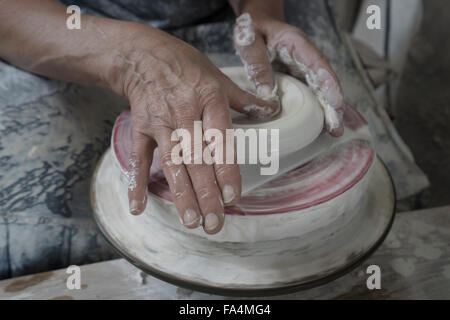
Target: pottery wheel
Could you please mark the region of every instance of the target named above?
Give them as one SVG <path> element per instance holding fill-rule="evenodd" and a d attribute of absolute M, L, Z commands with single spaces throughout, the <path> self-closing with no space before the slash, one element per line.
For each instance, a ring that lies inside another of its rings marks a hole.
<path fill-rule="evenodd" d="M 228 295 L 262 295 L 280 293 L 307 288 L 333 279 L 349 270 L 373 252 L 386 236 L 394 216 L 395 194 L 392 181 L 385 167 L 375 154 L 367 124 L 354 108 L 349 107 L 344 115 L 345 135 L 337 140 L 317 131 L 303 141 L 303 148 L 282 158 L 280 162 L 285 171 L 246 194 L 237 206 L 226 208 L 227 216 L 223 230 L 216 235 L 206 236 L 201 229 L 188 230 L 179 225 L 177 212 L 171 201 L 171 195 L 158 162 L 154 160 L 151 168 L 147 207 L 142 215 L 134 216 L 128 213 L 127 185 L 127 159 L 130 151 L 131 125 L 129 111 L 123 112 L 116 121 L 112 137 L 112 147 L 101 159 L 93 177 L 91 189 L 92 203 L 98 224 L 107 238 L 128 260 L 148 273 L 172 283 L 193 289 Z M 282 87 L 294 86 L 297 93 L 299 105 L 291 104 L 298 112 L 310 110 L 311 119 L 323 121 L 308 88 L 284 76 L 286 82 Z M 242 85 L 245 81 L 244 72 L 235 68 L 225 68 L 229 76 Z M 291 118 L 287 108 L 282 117 Z M 287 131 L 286 138 L 292 135 Z"/>
<path fill-rule="evenodd" d="M 119 169 L 115 166 L 111 150 L 108 150 L 102 158 L 94 174 L 91 190 L 92 203 L 98 224 L 110 243 L 126 258 L 138 267 L 152 275 L 174 284 L 192 289 L 224 295 L 265 295 L 283 293 L 308 288 L 332 280 L 350 270 L 374 251 L 386 236 L 394 216 L 395 196 L 392 182 L 387 170 L 380 160 L 375 161 L 373 176 L 368 187 L 368 197 L 366 207 L 360 214 L 337 233 L 320 235 L 306 234 L 296 238 L 250 243 L 231 243 L 210 241 L 201 237 L 183 232 L 164 225 L 149 215 L 133 216 L 128 213 L 127 192 L 127 186 L 116 182 Z M 105 192 L 107 197 L 119 201 L 100 202 L 96 199 L 105 197 Z M 109 224 L 110 220 L 121 220 L 120 224 Z"/>

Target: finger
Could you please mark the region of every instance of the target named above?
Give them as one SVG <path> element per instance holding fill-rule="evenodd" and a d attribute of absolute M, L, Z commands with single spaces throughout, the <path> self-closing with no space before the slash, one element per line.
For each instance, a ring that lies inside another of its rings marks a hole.
<path fill-rule="evenodd" d="M 205 134 L 205 138 L 208 144 L 207 147 L 214 156 L 214 168 L 216 180 L 221 191 L 223 201 L 227 205 L 234 205 L 239 201 L 241 193 L 241 177 L 239 167 L 236 160 L 234 141 L 234 134 L 226 129 L 232 129 L 231 119 L 228 107 L 228 100 L 225 94 L 218 91 L 212 93 L 208 99 L 206 99 L 207 103 L 204 107 L 203 116 L 203 127 Z"/>
<path fill-rule="evenodd" d="M 183 123 L 178 123 L 178 126 L 185 130 L 192 137 L 190 145 L 183 144 L 183 154 L 190 154 L 188 159 L 184 161 L 188 172 L 201 214 L 203 217 L 203 226 L 206 233 L 213 234 L 220 231 L 224 222 L 224 208 L 221 194 L 215 178 L 214 167 L 210 164 L 204 162 L 203 156 L 206 145 L 203 141 L 203 135 L 195 134 L 202 131 L 202 124 L 200 120 L 196 122 L 187 120 Z"/>
<path fill-rule="evenodd" d="M 131 214 L 136 215 L 140 214 L 145 210 L 147 199 L 147 190 L 150 167 L 152 162 L 153 154 L 156 145 L 152 138 L 133 129 L 132 134 L 132 143 L 130 156 L 128 164 L 128 170 L 127 174 L 128 178 L 128 189 L 129 209 Z"/>
<path fill-rule="evenodd" d="M 235 26 L 233 39 L 236 50 L 240 57 L 244 65 L 250 79 L 255 86 L 258 97 L 264 99 L 269 100 L 278 101 L 277 90 L 273 71 L 269 59 L 265 42 L 262 35 L 254 26 L 251 17 L 248 13 L 246 13 L 237 18 Z"/>
<path fill-rule="evenodd" d="M 303 76 L 316 95 L 324 111 L 327 130 L 332 136 L 341 136 L 343 133 L 343 115 L 345 107 L 345 102 L 338 78 L 325 58 L 317 48 L 304 38 L 298 37 L 294 45 L 281 47 L 278 50 L 278 55 L 283 62 L 288 66 L 289 72 L 295 76 Z"/>
<path fill-rule="evenodd" d="M 171 141 L 173 137 L 172 135 L 173 131 L 169 128 L 162 128 L 155 133 L 155 137 L 157 141 L 160 158 L 160 163 L 169 186 L 173 197 L 173 201 L 179 213 L 180 217 L 181 223 L 188 228 L 197 228 L 201 223 L 201 217 L 199 208 L 193 188 L 188 173 L 184 164 L 176 159 L 173 153 L 178 143 L 177 141 Z"/>
<path fill-rule="evenodd" d="M 230 105 L 233 109 L 237 111 L 248 115 L 251 117 L 258 119 L 267 119 L 273 117 L 279 113 L 280 109 L 280 104 L 277 102 L 264 100 L 258 98 L 252 94 L 241 89 L 234 83 L 228 78 L 226 78 L 227 87 L 226 90 Z"/>

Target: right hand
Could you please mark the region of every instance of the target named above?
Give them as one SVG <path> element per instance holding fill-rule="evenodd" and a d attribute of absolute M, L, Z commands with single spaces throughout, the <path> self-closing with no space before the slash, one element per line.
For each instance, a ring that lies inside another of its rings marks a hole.
<path fill-rule="evenodd" d="M 187 129 L 193 138 L 194 121 L 203 120 L 203 131 L 212 128 L 221 130 L 224 137 L 226 128 L 232 128 L 229 107 L 246 114 L 245 107 L 251 105 L 261 106 L 267 117 L 277 112 L 278 106 L 274 103 L 261 100 L 239 88 L 217 68 L 201 53 L 187 44 L 158 30 L 137 25 L 135 32 L 127 31 L 133 37 L 114 53 L 114 66 L 109 74 L 112 89 L 130 100 L 132 123 L 132 149 L 130 157 L 130 187 L 128 193 L 131 214 L 141 214 L 145 208 L 149 171 L 152 161 L 154 149 L 158 146 L 160 162 L 171 190 L 174 203 L 179 212 L 182 223 L 188 228 L 195 228 L 202 224 L 206 233 L 213 234 L 221 230 L 224 222 L 224 205 L 233 205 L 239 200 L 241 192 L 241 179 L 238 164 L 232 164 L 185 164 L 175 165 L 171 159 L 171 152 L 176 142 L 171 141 L 172 131 L 178 128 Z"/>

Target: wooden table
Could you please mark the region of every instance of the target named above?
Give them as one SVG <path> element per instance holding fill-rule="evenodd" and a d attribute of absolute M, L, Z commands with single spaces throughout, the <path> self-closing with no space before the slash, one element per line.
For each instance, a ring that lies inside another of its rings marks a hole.
<path fill-rule="evenodd" d="M 361 266 L 348 274 L 328 284 L 306 291 L 273 298 L 296 299 L 450 299 L 450 206 L 398 214 L 388 238 L 375 254 Z M 225 299 L 226 297 L 211 295 L 179 288 L 144 274 L 139 269 L 122 259 L 81 266 L 81 289 L 68 290 L 66 284 L 68 276 L 65 269 L 6 280 L 0 282 L 0 299 Z M 367 267 L 371 265 L 378 265 L 381 270 L 381 290 L 368 290 L 366 283 L 368 276 Z"/>

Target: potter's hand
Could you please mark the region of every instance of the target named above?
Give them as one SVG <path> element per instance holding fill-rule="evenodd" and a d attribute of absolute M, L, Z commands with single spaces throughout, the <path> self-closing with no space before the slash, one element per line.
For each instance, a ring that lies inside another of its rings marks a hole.
<path fill-rule="evenodd" d="M 233 38 L 236 49 L 246 67 L 249 76 L 257 89 L 258 96 L 265 99 L 273 99 L 274 78 L 271 63 L 274 59 L 283 65 L 292 76 L 305 79 L 316 95 L 324 111 L 327 131 L 333 136 L 341 136 L 343 132 L 343 116 L 345 103 L 338 79 L 330 65 L 321 53 L 310 42 L 304 32 L 297 28 L 282 22 L 282 1 L 274 1 L 230 0 L 237 14 L 241 14 L 236 21 Z"/>
<path fill-rule="evenodd" d="M 203 164 L 175 165 L 171 158 L 171 148 L 176 143 L 171 141 L 172 130 L 183 127 L 192 133 L 195 120 L 203 120 L 203 129 L 213 128 L 223 130 L 231 127 L 229 106 L 245 113 L 246 106 L 252 106 L 251 110 L 263 110 L 270 114 L 277 106 L 268 104 L 241 90 L 224 75 L 202 54 L 183 42 L 157 29 L 134 23 L 92 16 L 81 15 L 82 29 L 71 30 L 66 27 L 66 7 L 58 1 L 6 0 L 1 2 L 0 19 L 0 56 L 15 65 L 34 73 L 62 80 L 103 87 L 125 96 L 130 100 L 133 126 L 129 197 L 131 213 L 138 214 L 144 211 L 149 171 L 155 147 L 159 147 L 160 160 L 183 224 L 192 229 L 202 223 L 207 233 L 217 233 L 224 223 L 224 205 L 234 204 L 239 200 L 241 189 L 240 173 L 237 165 L 209 165 Z M 30 23 L 17 23 L 17 21 L 27 21 Z"/>
<path fill-rule="evenodd" d="M 134 33 L 134 39 L 128 42 L 117 55 L 114 63 L 116 67 L 113 73 L 117 75 L 113 86 L 115 91 L 130 99 L 133 130 L 129 177 L 130 181 L 128 193 L 131 213 L 138 214 L 145 209 L 149 169 L 151 164 L 154 148 L 158 146 L 160 162 L 172 193 L 172 197 L 180 215 L 182 223 L 188 228 L 196 228 L 202 223 L 205 231 L 210 234 L 216 233 L 221 229 L 224 222 L 224 205 L 234 205 L 239 199 L 241 191 L 241 179 L 238 164 L 177 164 L 172 157 L 172 150 L 179 142 L 170 140 L 174 130 L 180 128 L 186 129 L 190 134 L 191 140 L 194 140 L 194 121 L 202 121 L 203 131 L 210 128 L 219 129 L 225 138 L 225 130 L 231 127 L 229 107 L 245 113 L 246 106 L 253 105 L 262 106 L 271 113 L 277 108 L 277 104 L 269 104 L 240 89 L 218 69 L 200 52 L 183 42 L 160 31 L 143 27 L 141 31 Z M 202 141 L 191 141 L 190 146 L 192 163 L 199 154 L 194 154 L 195 146 Z M 201 151 L 206 147 L 204 141 Z"/>

